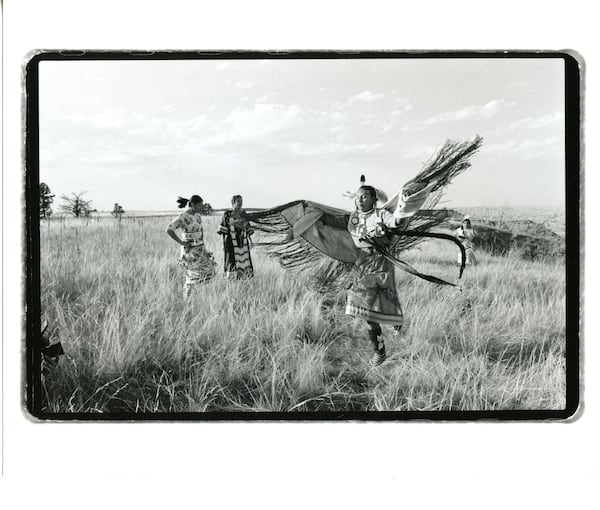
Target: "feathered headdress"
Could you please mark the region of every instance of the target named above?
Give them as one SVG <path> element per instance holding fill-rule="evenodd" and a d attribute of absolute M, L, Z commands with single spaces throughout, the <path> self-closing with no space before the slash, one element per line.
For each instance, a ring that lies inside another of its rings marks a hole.
<path fill-rule="evenodd" d="M 365 175 L 361 173 L 360 180 L 360 185 L 359 189 L 365 187 L 372 188 L 375 192 L 377 200 L 382 203 L 387 202 L 388 198 L 387 194 L 382 190 L 365 184 L 366 180 Z M 357 192 L 346 191 L 346 192 L 342 194 L 344 197 L 354 199 L 357 197 Z"/>

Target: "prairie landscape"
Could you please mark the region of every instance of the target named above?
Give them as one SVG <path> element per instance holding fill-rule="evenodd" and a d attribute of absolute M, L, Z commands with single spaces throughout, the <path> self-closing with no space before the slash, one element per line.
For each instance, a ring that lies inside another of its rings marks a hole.
<path fill-rule="evenodd" d="M 222 244 L 216 232 L 220 217 L 216 215 L 203 218 L 206 242 L 218 265 L 219 277 L 198 288 L 187 303 L 182 297 L 183 270 L 177 265 L 178 247 L 164 232 L 170 217 L 76 219 L 40 221 L 42 321 L 48 321 L 53 340 L 60 340 L 66 353 L 44 379 L 42 412 L 93 413 L 232 412 L 506 410 L 557 410 L 565 408 L 565 260 L 523 260 L 515 254 L 499 257 L 478 251 L 479 265 L 465 268 L 460 290 L 431 284 L 399 271 L 396 277 L 406 322 L 400 337 L 394 337 L 391 327 L 383 327 L 389 360 L 373 369 L 366 362 L 372 353 L 364 323 L 344 315 L 345 290 L 317 293 L 302 274 L 286 272 L 257 246 L 252 254 L 257 277 L 246 282 L 222 279 Z M 428 241 L 405 253 L 403 259 L 424 272 L 455 281 L 458 275 L 456 246 L 444 241 Z M 546 221 L 560 225 L 559 213 L 548 213 Z M 521 211 L 520 218 L 528 218 L 528 211 Z"/>

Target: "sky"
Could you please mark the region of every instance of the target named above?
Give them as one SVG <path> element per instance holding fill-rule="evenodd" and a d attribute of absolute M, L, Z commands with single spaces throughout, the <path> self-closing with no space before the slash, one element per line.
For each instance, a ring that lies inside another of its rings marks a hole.
<path fill-rule="evenodd" d="M 245 207 L 270 207 L 300 198 L 350 210 L 352 204 L 342 193 L 357 188 L 362 173 L 369 183 L 391 194 L 401 189 L 446 140 L 465 140 L 479 133 L 483 138 L 483 147 L 472 159 L 472 168 L 454 180 L 442 201 L 444 207 L 564 207 L 564 70 L 562 59 L 484 58 L 470 59 L 363 59 L 84 61 L 44 61 L 40 63 L 40 181 L 48 184 L 55 195 L 55 211 L 63 194 L 83 192 L 97 210 L 110 210 L 116 201 L 127 210 L 174 210 L 178 196 L 200 195 L 215 208 L 229 207 L 232 194 L 242 194 Z"/>

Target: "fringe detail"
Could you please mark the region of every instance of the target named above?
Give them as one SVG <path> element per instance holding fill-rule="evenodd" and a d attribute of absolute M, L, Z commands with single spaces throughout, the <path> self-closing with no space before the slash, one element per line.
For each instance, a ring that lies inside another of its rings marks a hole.
<path fill-rule="evenodd" d="M 427 232 L 445 223 L 451 216 L 447 210 L 433 210 L 437 205 L 442 197 L 446 187 L 456 177 L 471 167 L 470 159 L 481 147 L 483 140 L 482 136 L 477 135 L 472 138 L 463 142 L 447 140 L 425 164 L 422 170 L 412 179 L 404 185 L 403 190 L 417 192 L 436 180 L 430 194 L 425 201 L 421 209 L 400 226 L 404 231 L 409 229 L 415 232 Z M 423 242 L 426 238 L 403 236 L 399 234 L 390 246 L 390 253 L 397 255 Z"/>
<path fill-rule="evenodd" d="M 283 205 L 261 211 L 250 213 L 246 213 L 245 217 L 250 223 L 250 225 L 259 236 L 265 238 L 264 240 L 254 241 L 254 244 L 261 245 L 282 245 L 289 241 L 291 237 L 291 231 L 292 225 L 285 219 L 281 213 L 283 210 L 305 202 L 302 200 L 298 200 Z M 271 242 L 266 242 L 267 238 Z"/>
<path fill-rule="evenodd" d="M 306 271 L 311 281 L 317 288 L 326 289 L 348 287 L 352 264 L 338 261 L 330 258 L 313 246 L 303 238 L 292 239 L 292 226 L 283 215 L 282 211 L 299 204 L 305 204 L 305 200 L 298 200 L 269 209 L 245 214 L 246 218 L 255 232 L 254 245 L 266 247 L 268 255 L 278 261 L 285 270 Z M 393 257 L 425 241 L 424 237 L 403 235 L 401 231 L 410 229 L 413 233 L 427 233 L 450 219 L 450 213 L 446 210 L 432 210 L 439 202 L 447 185 L 457 176 L 464 172 L 471 166 L 469 160 L 481 147 L 483 139 L 478 135 L 469 140 L 461 142 L 448 140 L 425 164 L 422 170 L 403 186 L 403 191 L 410 194 L 418 191 L 435 182 L 432 190 L 419 211 L 402 223 L 392 238 L 388 253 Z"/>
<path fill-rule="evenodd" d="M 435 207 L 443 195 L 444 188 L 456 177 L 468 169 L 471 165 L 469 160 L 481 147 L 483 140 L 481 136 L 477 135 L 472 138 L 463 142 L 459 142 L 448 140 L 434 154 L 425 164 L 422 170 L 412 179 L 405 184 L 404 189 L 409 190 L 414 189 L 415 191 L 422 189 L 433 181 L 437 181 L 422 208 L 423 209 L 431 209 Z"/>
<path fill-rule="evenodd" d="M 301 238 L 292 239 L 292 226 L 281 213 L 283 210 L 305 202 L 300 199 L 271 209 L 246 214 L 246 218 L 255 232 L 254 245 L 267 247 L 267 254 L 279 262 L 287 270 L 301 269 L 320 261 L 325 255 Z"/>
<path fill-rule="evenodd" d="M 325 255 L 303 238 L 292 239 L 292 226 L 281 213 L 285 209 L 303 203 L 302 199 L 270 209 L 253 213 L 248 213 L 247 218 L 255 230 L 254 245 L 264 247 L 268 256 L 274 259 L 286 270 L 305 273 L 311 286 L 322 292 L 330 291 L 334 288 L 345 288 L 349 285 L 348 280 L 353 264 L 341 262 Z"/>
<path fill-rule="evenodd" d="M 443 225 L 449 219 L 449 214 L 447 210 L 420 210 L 411 217 L 406 225 L 401 227 L 405 230 L 409 227 L 414 232 L 427 232 L 436 227 Z M 394 254 L 398 254 L 409 249 L 414 247 L 423 242 L 426 238 L 404 236 L 399 233 L 393 236 L 393 239 L 390 245 L 389 251 Z"/>

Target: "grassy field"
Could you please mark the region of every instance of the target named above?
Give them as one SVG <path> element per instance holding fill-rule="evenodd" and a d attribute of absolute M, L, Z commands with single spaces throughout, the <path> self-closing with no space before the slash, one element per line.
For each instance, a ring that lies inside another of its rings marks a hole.
<path fill-rule="evenodd" d="M 44 380 L 44 412 L 123 412 L 440 410 L 561 409 L 565 407 L 565 289 L 564 262 L 524 262 L 515 257 L 493 257 L 478 252 L 479 266 L 466 268 L 461 291 L 432 284 L 398 272 L 399 293 L 407 322 L 399 339 L 394 337 L 391 328 L 384 328 L 389 360 L 380 367 L 370 368 L 367 361 L 371 354 L 364 323 L 343 315 L 345 292 L 323 295 L 308 288 L 302 276 L 287 273 L 257 249 L 253 253 L 257 278 L 250 281 L 228 281 L 220 277 L 198 289 L 187 303 L 182 296 L 183 270 L 177 265 L 178 247 L 164 232 L 168 218 L 114 220 L 107 218 L 98 220 L 41 221 L 41 278 L 42 320 L 46 320 L 68 354 Z M 455 247 L 449 243 L 429 242 L 406 254 L 405 259 L 425 272 L 456 279 Z M 216 232 L 218 216 L 205 218 L 206 245 L 214 253 L 221 275 L 222 249 Z"/>

